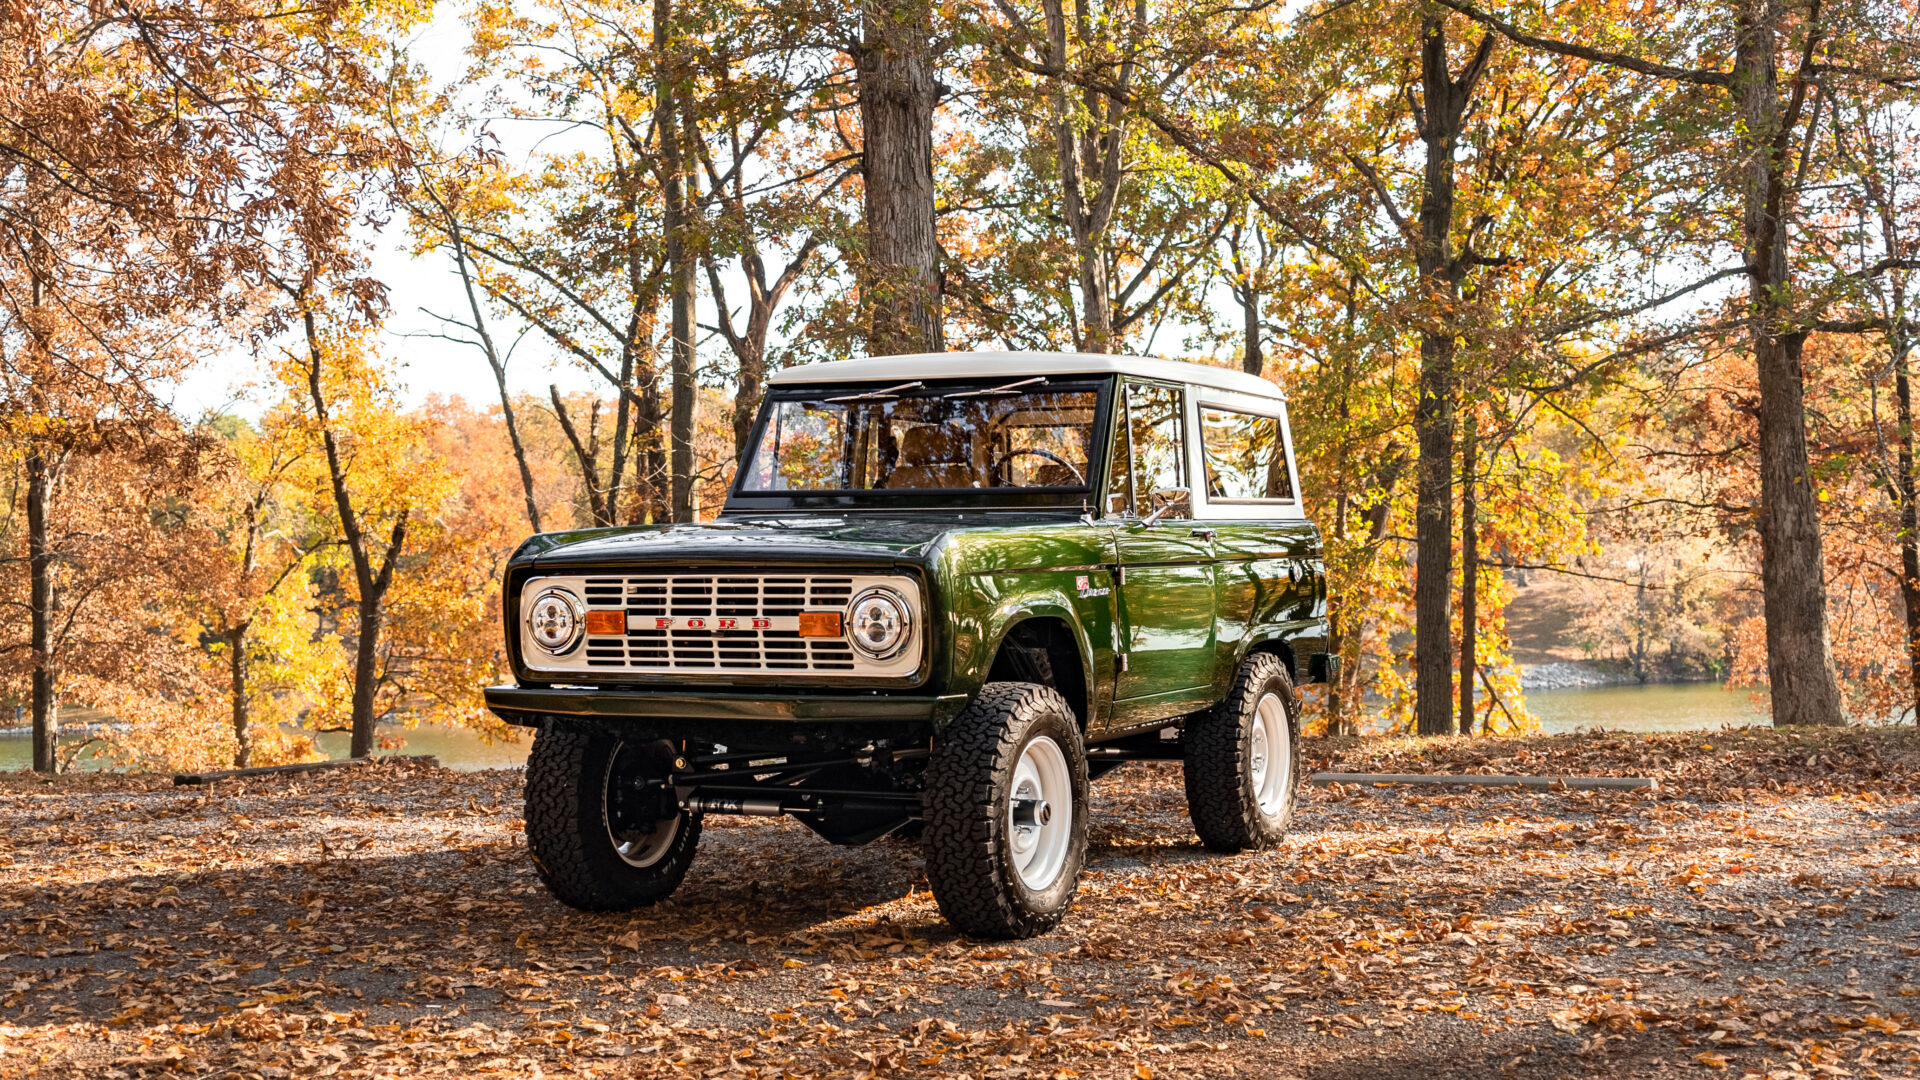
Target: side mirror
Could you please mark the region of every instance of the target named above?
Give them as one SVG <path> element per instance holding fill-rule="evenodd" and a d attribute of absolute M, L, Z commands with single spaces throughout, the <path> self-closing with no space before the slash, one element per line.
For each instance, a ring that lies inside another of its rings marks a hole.
<path fill-rule="evenodd" d="M 1154 490 L 1149 497 L 1153 510 L 1142 522 L 1149 526 L 1155 525 L 1164 517 L 1171 517 L 1175 519 L 1190 518 L 1192 514 L 1192 494 L 1189 488 L 1169 488 Z"/>

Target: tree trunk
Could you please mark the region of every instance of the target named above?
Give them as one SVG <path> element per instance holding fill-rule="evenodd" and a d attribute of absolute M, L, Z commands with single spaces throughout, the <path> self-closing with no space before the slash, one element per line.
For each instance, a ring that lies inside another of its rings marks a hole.
<path fill-rule="evenodd" d="M 58 459 L 50 461 L 43 445 L 29 443 L 25 464 L 28 482 L 27 503 L 30 591 L 29 600 L 31 653 L 30 696 L 32 732 L 32 769 L 50 775 L 58 770 L 57 742 L 59 731 L 57 692 L 57 661 L 53 625 L 57 600 L 52 573 L 54 557 L 47 514 Z M 33 227 L 28 254 L 30 322 L 27 328 L 40 370 L 51 369 L 43 309 L 47 300 L 47 281 L 42 271 L 50 255 L 44 231 Z M 27 221 L 35 224 L 49 179 L 42 169 L 30 168 L 26 171 Z"/>
<path fill-rule="evenodd" d="M 696 310 L 699 266 L 700 178 L 692 152 L 687 150 L 700 135 L 694 112 L 694 98 L 681 100 L 683 175 L 681 231 L 678 241 L 678 260 L 671 268 L 671 318 L 674 346 L 671 358 L 672 422 L 670 433 L 673 481 L 672 490 L 675 521 L 687 522 L 696 520 L 699 508 L 696 488 L 698 463 L 695 446 L 700 404 L 698 369 Z"/>
<path fill-rule="evenodd" d="M 1772 713 L 1775 724 L 1836 725 L 1845 723 L 1828 630 L 1822 537 L 1805 436 L 1802 355 L 1804 334 L 1778 336 L 1764 332 L 1755 334 L 1754 349 L 1760 376 L 1760 436 L 1762 576 Z"/>
<path fill-rule="evenodd" d="M 53 641 L 54 591 L 52 576 L 53 551 L 50 543 L 47 510 L 53 470 L 43 451 L 36 447 L 28 451 L 25 462 L 27 481 L 27 512 L 30 584 L 30 639 L 33 665 L 31 674 L 32 766 L 35 772 L 52 773 L 58 769 L 57 740 L 59 731 L 56 696 L 56 674 Z"/>
<path fill-rule="evenodd" d="M 697 402 L 693 340 L 693 300 L 690 275 L 683 292 L 677 286 L 673 302 L 674 343 L 672 356 L 670 425 L 671 520 L 678 522 L 693 521 L 694 441 Z M 681 275 L 676 273 L 676 284 Z"/>
<path fill-rule="evenodd" d="M 1911 333 L 1907 325 L 1906 272 L 1891 273 L 1888 295 L 1880 298 L 1888 325 L 1887 344 L 1894 379 L 1897 414 L 1896 459 L 1891 480 L 1894 500 L 1899 511 L 1900 585 L 1905 617 L 1910 688 L 1916 724 L 1920 724 L 1920 506 L 1916 506 L 1915 439 L 1910 362 L 1912 350 Z M 1902 208 L 1896 202 L 1896 191 L 1888 186 L 1877 168 L 1860 168 L 1859 174 L 1879 221 L 1887 258 L 1899 260 L 1905 256 L 1908 246 L 1901 233 Z"/>
<path fill-rule="evenodd" d="M 1361 649 L 1364 620 L 1353 626 L 1344 617 L 1344 598 L 1330 588 L 1328 592 L 1329 649 L 1338 662 L 1338 676 L 1328 688 L 1329 735 L 1353 735 L 1357 726 L 1354 720 L 1365 697 L 1360 688 Z M 1385 534 L 1386 522 L 1384 511 L 1391 498 L 1383 497 L 1377 504 L 1364 507 L 1354 506 L 1352 490 L 1366 485 L 1338 484 L 1332 537 L 1343 546 L 1348 545 L 1351 514 L 1357 513 L 1369 526 L 1369 550 Z M 1332 352 L 1341 362 L 1337 411 L 1342 433 L 1348 431 L 1351 418 L 1352 369 L 1354 326 L 1358 309 L 1356 301 L 1357 283 L 1350 278 L 1346 288 L 1345 317 L 1339 344 Z M 1334 475 L 1345 477 L 1351 472 L 1351 443 L 1344 437 L 1336 443 Z M 1390 472 L 1381 472 L 1382 490 L 1392 487 L 1393 478 Z M 1233 250 L 1239 251 L 1239 237 L 1235 236 Z M 1244 273 L 1250 292 L 1251 273 Z"/>
<path fill-rule="evenodd" d="M 1104 246 L 1091 237 L 1077 237 L 1075 245 L 1082 305 L 1080 349 L 1085 352 L 1099 354 L 1110 353 L 1114 350 L 1110 276 L 1104 256 Z"/>
<path fill-rule="evenodd" d="M 660 439 L 662 404 L 657 380 L 650 378 L 641 389 L 641 400 L 636 427 L 636 444 L 644 447 L 644 480 L 641 485 L 646 502 L 646 512 L 651 522 L 660 523 L 670 520 L 668 463 Z"/>
<path fill-rule="evenodd" d="M 1347 630 L 1339 606 L 1329 602 L 1328 618 L 1329 634 L 1328 647 L 1330 654 L 1338 660 L 1337 670 L 1327 689 L 1327 735 L 1350 735 L 1345 715 L 1348 705 L 1346 690 L 1350 676 L 1345 660 L 1347 649 Z M 1347 484 L 1341 484 L 1335 497 L 1334 520 L 1332 534 L 1339 542 L 1345 543 L 1349 506 L 1351 497 Z M 1344 446 L 1340 455 L 1340 467 L 1345 467 Z"/>
<path fill-rule="evenodd" d="M 1056 78 L 1050 99 L 1063 215 L 1074 242 L 1081 299 L 1078 347 L 1087 352 L 1106 353 L 1115 349 L 1112 286 L 1105 242 L 1118 202 L 1126 129 L 1120 106 L 1111 95 L 1087 89 L 1081 93 L 1085 130 L 1076 132 L 1076 117 L 1070 107 L 1067 82 Z M 1063 70 L 1069 66 L 1067 19 L 1061 0 L 1045 0 L 1043 8 L 1047 24 L 1049 66 Z M 1087 51 L 1097 48 L 1089 38 L 1094 32 L 1085 3 L 1076 6 L 1076 29 Z M 1115 86 L 1124 93 L 1130 85 L 1134 64 L 1130 59 L 1111 72 Z M 1146 22 L 1145 0 L 1136 0 L 1132 14 L 1137 25 Z"/>
<path fill-rule="evenodd" d="M 741 356 L 737 378 L 732 425 L 736 467 L 744 468 L 750 447 L 749 443 L 759 404 L 764 392 L 765 362 L 764 353 L 751 356 Z"/>
<path fill-rule="evenodd" d="M 329 420 L 321 379 L 322 357 L 314 314 L 310 310 L 301 312 L 309 352 L 308 385 L 327 460 L 333 497 L 354 567 L 358 592 L 358 622 L 351 715 L 350 757 L 368 757 L 374 746 L 375 706 L 379 638 L 384 622 L 384 601 L 391 584 L 393 571 L 405 543 L 409 510 L 399 512 L 377 570 L 368 539 L 354 509 L 336 437 Z"/>
<path fill-rule="evenodd" d="M 350 756 L 357 759 L 368 757 L 375 748 L 375 697 L 378 685 L 378 646 L 385 619 L 384 603 L 386 588 L 384 583 L 376 588 L 363 585 L 358 611 L 351 718 Z M 404 538 L 404 518 L 396 530 L 394 551 Z"/>
<path fill-rule="evenodd" d="M 1453 733 L 1451 622 L 1453 415 L 1454 335 L 1445 327 L 1423 333 L 1415 423 L 1418 448 L 1416 479 L 1415 684 L 1416 730 L 1419 735 L 1444 735 Z M 1453 143 L 1443 124 L 1449 79 L 1443 25 L 1438 18 L 1428 18 L 1422 28 L 1425 57 L 1424 87 L 1427 106 L 1425 180 L 1421 204 L 1419 266 L 1424 285 L 1437 301 L 1450 293 L 1442 273 L 1450 262 L 1450 231 L 1453 203 Z"/>
<path fill-rule="evenodd" d="M 1452 338 L 1425 334 L 1421 348 L 1422 365 L 1416 419 L 1419 449 L 1416 496 L 1415 660 L 1416 728 L 1419 735 L 1453 734 L 1451 621 L 1453 412 L 1452 391 Z"/>
<path fill-rule="evenodd" d="M 764 393 L 766 370 L 766 343 L 774 309 L 811 251 L 813 242 L 810 238 L 801 254 L 771 289 L 764 286 L 764 268 L 756 257 L 742 258 L 743 270 L 759 279 L 750 278 L 751 306 L 745 336 L 733 334 L 727 316 L 721 311 L 719 318 L 728 335 L 738 362 L 732 421 L 734 454 L 737 467 L 744 468 L 757 412 Z M 717 272 L 710 271 L 716 301 L 721 301 Z"/>
<path fill-rule="evenodd" d="M 534 483 L 506 379 L 504 365 L 497 361 L 490 339 L 487 343 L 487 356 L 496 381 L 505 426 L 523 490 L 525 512 L 531 529 L 534 533 L 544 532 L 536 499 Z"/>
<path fill-rule="evenodd" d="M 1426 151 L 1417 240 L 1417 264 L 1429 303 L 1421 344 L 1421 368 L 1415 419 L 1418 444 L 1416 491 L 1415 670 L 1417 734 L 1445 735 L 1454 733 L 1451 597 L 1456 330 L 1452 325 L 1452 308 L 1465 267 L 1451 250 L 1451 228 L 1455 205 L 1454 154 L 1466 107 L 1491 50 L 1492 36 L 1484 37 L 1474 57 L 1457 80 L 1449 72 L 1444 18 L 1427 16 L 1421 28 L 1423 110 L 1417 117 Z"/>
<path fill-rule="evenodd" d="M 1789 303 L 1787 162 L 1794 109 L 1782 115 L 1777 72 L 1777 23 L 1785 17 L 1772 0 L 1748 0 L 1738 12 L 1733 93 L 1746 135 L 1743 237 L 1750 279 L 1748 331 L 1757 371 L 1763 601 L 1773 721 L 1777 724 L 1833 725 L 1845 723 L 1828 629 L 1822 535 L 1806 440 L 1802 354 L 1806 331 L 1789 329 Z"/>
<path fill-rule="evenodd" d="M 673 521 L 691 520 L 695 393 L 694 374 L 694 270 L 689 234 L 689 210 L 681 112 L 675 90 L 679 77 L 674 60 L 673 0 L 653 0 L 655 62 L 655 129 L 658 142 L 657 168 L 662 188 L 663 216 L 671 312 L 670 406 L 669 423 L 670 516 Z"/>
<path fill-rule="evenodd" d="M 1260 313 L 1261 293 L 1249 282 L 1244 288 L 1239 290 L 1244 322 L 1242 367 L 1246 373 L 1262 377 L 1264 370 L 1264 355 L 1261 332 L 1261 317 Z"/>
<path fill-rule="evenodd" d="M 550 394 L 557 420 L 573 452 L 584 483 L 590 511 L 595 525 L 611 525 L 616 523 L 609 515 L 608 505 L 601 490 L 597 468 L 597 402 L 590 417 L 589 440 L 582 441 L 555 383 L 550 385 Z"/>
<path fill-rule="evenodd" d="M 769 281 L 766 264 L 757 249 L 749 245 L 739 257 L 739 267 L 749 290 L 749 311 L 744 334 L 735 330 L 719 271 L 710 254 L 702 260 L 707 272 L 718 328 L 734 353 L 738 363 L 732 422 L 735 462 L 744 467 L 754 422 L 763 393 L 767 366 L 767 342 L 774 314 L 805 268 L 819 242 L 818 234 L 808 235 L 774 281 Z M 728 207 L 729 215 L 744 219 L 747 215 L 744 198 L 736 191 Z"/>
<path fill-rule="evenodd" d="M 250 768 L 253 743 L 251 732 L 247 687 L 249 668 L 247 652 L 250 623 L 243 622 L 227 630 L 225 637 L 229 650 L 231 720 L 236 742 L 236 749 L 233 761 L 233 768 Z"/>
<path fill-rule="evenodd" d="M 1459 694 L 1459 728 L 1462 735 L 1473 735 L 1475 722 L 1474 683 L 1477 671 L 1477 581 L 1478 559 L 1476 462 L 1477 446 L 1476 416 L 1468 410 L 1461 442 L 1461 584 Z"/>
<path fill-rule="evenodd" d="M 863 19 L 863 39 L 855 50 L 856 84 L 863 139 L 863 199 L 868 248 L 862 285 L 870 355 L 939 351 L 943 348 L 942 297 L 932 161 L 932 122 L 940 91 L 933 71 L 930 9 L 920 0 L 868 0 Z"/>
<path fill-rule="evenodd" d="M 1897 448 L 1897 472 L 1895 483 L 1900 503 L 1901 590 L 1905 611 L 1910 684 L 1914 698 L 1916 724 L 1920 722 L 1920 508 L 1916 508 L 1915 457 L 1915 439 L 1910 372 L 1908 368 L 1910 350 L 1902 336 L 1895 345 L 1894 367 L 1899 429 Z M 1904 305 L 1896 305 L 1896 311 L 1904 311 Z"/>
<path fill-rule="evenodd" d="M 634 409 L 629 451 L 634 477 L 634 491 L 627 514 L 628 525 L 667 522 L 668 482 L 666 458 L 661 446 L 662 408 L 655 362 L 658 347 L 653 337 L 656 324 L 653 311 L 647 311 L 643 318 L 636 318 L 632 342 L 634 358 L 631 398 Z"/>
<path fill-rule="evenodd" d="M 1635 622 L 1634 635 L 1628 647 L 1628 657 L 1637 682 L 1643 685 L 1648 683 L 1649 627 L 1647 591 L 1648 587 L 1648 575 L 1643 561 L 1636 587 L 1636 600 L 1635 609 L 1638 616 Z"/>

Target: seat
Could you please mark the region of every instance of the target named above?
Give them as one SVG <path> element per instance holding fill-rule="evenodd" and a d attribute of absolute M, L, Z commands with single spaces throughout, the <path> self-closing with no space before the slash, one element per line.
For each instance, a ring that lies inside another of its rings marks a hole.
<path fill-rule="evenodd" d="M 1069 487 L 1082 485 L 1083 481 L 1075 475 L 1075 471 L 1068 466 L 1046 461 L 1037 468 L 1026 486 L 1035 487 Z"/>
<path fill-rule="evenodd" d="M 966 433 L 949 424 L 912 427 L 902 437 L 898 461 L 886 480 L 886 489 L 968 488 L 974 486 Z"/>

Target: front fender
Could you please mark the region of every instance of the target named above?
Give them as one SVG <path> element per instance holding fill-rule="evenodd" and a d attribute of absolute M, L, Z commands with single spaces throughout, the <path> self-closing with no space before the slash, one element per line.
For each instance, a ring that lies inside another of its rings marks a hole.
<path fill-rule="evenodd" d="M 1039 618 L 1058 619 L 1070 628 L 1085 680 L 1088 720 L 1093 723 L 1104 716 L 1111 693 L 1114 640 L 1112 572 L 1115 559 L 1111 528 L 1079 520 L 953 530 L 928 552 L 929 577 L 937 589 L 942 691 L 971 699 L 985 683 L 1008 632 L 1023 621 Z"/>
<path fill-rule="evenodd" d="M 965 696 L 969 702 L 983 687 L 1009 631 L 1022 622 L 1042 618 L 1058 620 L 1070 630 L 1086 688 L 1089 726 L 1097 727 L 1109 708 L 1112 679 L 1112 646 L 1110 611 L 1105 596 L 1080 597 L 1073 584 L 1086 573 L 1064 571 L 1069 589 L 1049 580 L 1050 573 L 972 575 L 964 589 L 956 590 L 949 612 L 950 672 L 947 694 Z"/>

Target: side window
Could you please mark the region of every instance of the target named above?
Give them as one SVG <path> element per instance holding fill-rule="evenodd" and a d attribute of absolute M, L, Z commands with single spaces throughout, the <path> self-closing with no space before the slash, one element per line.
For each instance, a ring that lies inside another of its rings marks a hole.
<path fill-rule="evenodd" d="M 1131 446 L 1127 421 L 1126 397 L 1124 391 L 1116 399 L 1114 409 L 1116 417 L 1113 428 L 1113 444 L 1109 457 L 1108 504 L 1105 511 L 1109 515 L 1122 515 L 1129 511 L 1131 504 L 1130 468 Z"/>
<path fill-rule="evenodd" d="M 1181 391 L 1173 388 L 1143 384 L 1128 384 L 1128 429 L 1132 446 L 1133 512 L 1144 517 L 1154 510 L 1153 493 L 1186 488 L 1185 443 Z"/>
<path fill-rule="evenodd" d="M 1201 442 L 1208 497 L 1217 500 L 1290 500 L 1295 497 L 1278 418 L 1207 407 L 1201 409 Z"/>
<path fill-rule="evenodd" d="M 814 490 L 844 487 L 847 479 L 842 473 L 847 411 L 844 406 L 806 401 L 783 401 L 775 406 L 749 473 L 748 490 L 761 491 Z"/>

